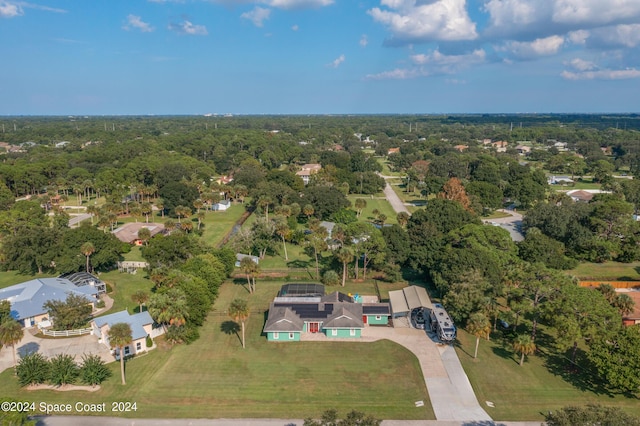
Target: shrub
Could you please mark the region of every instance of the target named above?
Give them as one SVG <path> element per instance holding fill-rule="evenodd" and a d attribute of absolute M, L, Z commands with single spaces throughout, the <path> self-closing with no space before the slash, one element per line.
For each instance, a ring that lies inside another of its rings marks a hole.
<path fill-rule="evenodd" d="M 55 385 L 59 386 L 67 384 L 71 384 L 75 382 L 79 375 L 80 371 L 72 356 L 65 354 L 58 354 L 49 360 L 50 366 L 50 382 Z"/>
<path fill-rule="evenodd" d="M 321 279 L 321 281 L 324 285 L 331 286 L 336 286 L 340 284 L 341 283 L 341 279 L 339 275 L 334 271 L 333 270 L 329 270 L 324 273 Z"/>
<path fill-rule="evenodd" d="M 80 367 L 80 375 L 82 382 L 93 386 L 98 385 L 111 376 L 111 370 L 106 365 L 104 361 L 97 355 L 90 355 L 83 355 L 82 359 L 82 363 Z"/>
<path fill-rule="evenodd" d="M 99 300 L 96 304 L 96 308 L 101 309 L 105 307 L 105 303 L 104 300 Z"/>
<path fill-rule="evenodd" d="M 184 343 L 188 344 L 191 343 L 199 338 L 199 334 L 198 330 L 195 326 L 191 326 L 187 325 L 179 326 L 171 325 L 167 330 L 165 334 L 167 341 L 173 344 L 180 343 Z"/>
<path fill-rule="evenodd" d="M 146 340 L 146 346 L 147 348 L 151 348 L 153 346 L 153 342 L 151 337 L 149 336 L 151 335 L 147 335 Z"/>
<path fill-rule="evenodd" d="M 37 352 L 33 352 L 23 356 L 18 363 L 16 368 L 19 384 L 22 386 L 45 383 L 49 377 L 50 364 L 44 357 L 43 355 Z"/>

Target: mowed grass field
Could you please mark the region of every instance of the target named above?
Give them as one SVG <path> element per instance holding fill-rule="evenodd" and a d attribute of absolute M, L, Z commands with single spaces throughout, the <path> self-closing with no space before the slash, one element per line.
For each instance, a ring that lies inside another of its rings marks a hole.
<path fill-rule="evenodd" d="M 200 330 L 201 338 L 192 344 L 168 348 L 165 344 L 156 350 L 127 362 L 127 386 L 120 385 L 118 363 L 109 364 L 114 374 L 97 392 L 79 392 L 29 391 L 19 388 L 11 370 L 0 373 L 0 385 L 3 395 L 22 400 L 62 403 L 76 400 L 91 403 L 122 401 L 137 402 L 137 411 L 126 413 L 126 417 L 172 418 L 177 417 L 206 418 L 301 418 L 320 415 L 325 409 L 334 408 L 343 413 L 355 409 L 386 419 L 434 419 L 418 362 L 414 355 L 399 345 L 386 341 L 371 343 L 320 342 L 270 343 L 260 334 L 266 317 L 263 307 L 279 288 L 281 283 L 257 282 L 257 293 L 250 296 L 241 284 L 226 283 L 221 287 L 220 296 L 207 322 Z M 232 329 L 226 310 L 230 300 L 237 297 L 248 299 L 252 313 L 246 324 L 247 348 L 242 349 L 239 337 Z M 425 407 L 415 408 L 414 401 L 425 400 Z"/>
<path fill-rule="evenodd" d="M 640 262 L 624 263 L 616 262 L 594 263 L 589 263 L 585 262 L 580 264 L 574 269 L 566 271 L 569 274 L 577 277 L 582 280 L 601 280 L 624 281 L 629 281 L 640 280 Z"/>
<path fill-rule="evenodd" d="M 519 365 L 520 356 L 514 353 L 510 345 L 511 340 L 503 340 L 500 333 L 493 333 L 491 342 L 481 339 L 477 359 L 473 359 L 476 338 L 459 329 L 456 351 L 476 394 L 478 401 L 493 419 L 515 421 L 542 421 L 545 413 L 570 405 L 581 406 L 592 403 L 616 407 L 634 415 L 640 415 L 640 405 L 637 398 L 610 394 L 590 384 L 591 379 L 580 370 L 572 371 L 567 367 L 568 362 L 562 357 L 545 351 L 526 358 L 523 366 Z M 494 403 L 494 408 L 487 406 L 485 400 Z"/>

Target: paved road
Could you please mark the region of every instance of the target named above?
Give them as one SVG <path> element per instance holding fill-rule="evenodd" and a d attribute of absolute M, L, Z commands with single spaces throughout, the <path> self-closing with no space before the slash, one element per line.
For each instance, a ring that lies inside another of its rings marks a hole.
<path fill-rule="evenodd" d="M 523 240 L 524 236 L 521 230 L 523 216 L 519 213 L 512 210 L 508 210 L 500 209 L 498 211 L 511 215 L 507 217 L 483 220 L 484 223 L 493 223 L 497 224 L 510 233 L 512 240 L 517 242 Z"/>
<path fill-rule="evenodd" d="M 387 200 L 395 211 L 396 213 L 405 212 L 410 214 L 407 208 L 387 181 L 384 189 L 384 193 Z"/>
<path fill-rule="evenodd" d="M 92 215 L 90 214 L 80 214 L 76 215 L 73 215 L 69 220 L 69 227 L 79 226 L 79 223 L 85 220 L 90 219 Z"/>

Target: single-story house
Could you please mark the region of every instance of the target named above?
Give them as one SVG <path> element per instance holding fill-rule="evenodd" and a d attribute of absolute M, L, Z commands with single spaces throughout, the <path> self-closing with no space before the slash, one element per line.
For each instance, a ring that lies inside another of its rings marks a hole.
<path fill-rule="evenodd" d="M 321 165 L 319 164 L 314 163 L 312 164 L 306 164 L 302 166 L 300 171 L 296 172 L 296 175 L 301 177 L 305 185 L 309 184 L 310 176 L 317 173 L 321 170 Z"/>
<path fill-rule="evenodd" d="M 635 303 L 633 312 L 623 316 L 623 324 L 628 326 L 629 325 L 636 325 L 640 324 L 640 291 L 636 290 L 630 290 L 628 291 L 621 292 L 621 294 L 625 294 L 632 298 Z"/>
<path fill-rule="evenodd" d="M 520 144 L 515 147 L 515 148 L 518 153 L 522 155 L 525 155 L 530 153 L 532 149 L 531 146 Z"/>
<path fill-rule="evenodd" d="M 241 261 L 245 258 L 250 258 L 254 263 L 259 264 L 259 257 L 251 255 L 237 253 L 236 256 L 236 260 L 235 265 L 236 267 L 240 267 L 240 265 Z"/>
<path fill-rule="evenodd" d="M 549 185 L 564 185 L 573 184 L 575 183 L 573 179 L 572 179 L 567 176 L 549 176 L 547 180 Z"/>
<path fill-rule="evenodd" d="M 213 205 L 212 204 L 211 209 L 215 211 L 226 211 L 231 205 L 231 204 L 230 200 L 223 200 Z"/>
<path fill-rule="evenodd" d="M 321 333 L 330 338 L 360 338 L 365 325 L 386 325 L 389 317 L 389 306 L 385 303 L 357 303 L 351 296 L 336 292 L 324 296 L 324 286 L 317 284 L 286 284 L 280 291 L 270 306 L 268 317 L 263 330 L 267 337 L 267 341 L 300 341 L 302 333 Z"/>
<path fill-rule="evenodd" d="M 389 148 L 387 154 L 387 155 L 398 154 L 400 153 L 400 149 L 399 147 L 395 147 L 393 148 Z"/>
<path fill-rule="evenodd" d="M 144 228 L 149 229 L 151 236 L 152 237 L 160 233 L 164 233 L 165 229 L 164 225 L 160 223 L 153 223 L 138 222 L 134 223 L 127 223 L 116 229 L 112 232 L 120 241 L 131 244 L 139 245 L 143 244 L 138 235 L 139 230 Z"/>
<path fill-rule="evenodd" d="M 583 190 L 574 190 L 576 191 L 571 191 L 567 192 L 567 195 L 575 202 L 580 202 L 587 203 L 591 201 L 594 196 L 594 193 Z"/>
<path fill-rule="evenodd" d="M 130 325 L 132 332 L 132 343 L 124 347 L 124 352 L 125 356 L 138 354 L 147 350 L 146 341 L 147 336 L 155 337 L 163 333 L 163 329 L 160 327 L 153 328 L 154 322 L 150 315 L 147 311 L 131 315 L 125 310 L 96 318 L 91 321 L 91 326 L 94 335 L 98 336 L 101 342 L 110 348 L 108 333 L 110 329 L 114 324 L 121 323 L 126 323 Z"/>
<path fill-rule="evenodd" d="M 48 300 L 65 301 L 69 294 L 75 294 L 86 298 L 88 303 L 94 306 L 98 299 L 99 290 L 94 286 L 86 285 L 82 286 L 78 286 L 68 279 L 60 278 L 39 278 L 1 289 L 0 290 L 0 300 L 7 300 L 11 305 L 11 316 L 18 321 L 25 327 L 31 327 L 39 324 L 42 322 L 49 324 L 49 312 L 43 307 Z"/>
<path fill-rule="evenodd" d="M 106 293 L 106 284 L 101 280 L 95 276 L 89 273 L 85 272 L 75 272 L 73 273 L 67 273 L 62 275 L 61 274 L 59 278 L 67 279 L 72 282 L 78 287 L 86 286 L 86 285 L 94 287 L 98 290 L 99 294 L 103 294 Z"/>
<path fill-rule="evenodd" d="M 420 307 L 425 308 L 432 309 L 433 307 L 425 288 L 413 285 L 402 289 L 403 290 L 390 291 L 389 294 L 392 316 L 394 318 L 408 317 L 413 309 L 420 308 Z"/>

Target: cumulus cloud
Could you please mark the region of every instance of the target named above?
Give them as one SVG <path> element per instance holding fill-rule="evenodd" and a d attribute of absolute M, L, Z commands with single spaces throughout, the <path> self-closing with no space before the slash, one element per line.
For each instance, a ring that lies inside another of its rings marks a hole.
<path fill-rule="evenodd" d="M 296 24 L 292 26 L 291 29 L 293 31 L 297 31 L 299 30 L 299 26 Z"/>
<path fill-rule="evenodd" d="M 442 54 L 438 49 L 428 54 L 415 54 L 410 57 L 413 63 L 423 66 L 428 66 L 431 74 L 449 74 L 457 72 L 470 66 L 483 63 L 486 59 L 486 52 L 482 49 L 477 49 L 470 53 L 458 55 L 450 55 Z"/>
<path fill-rule="evenodd" d="M 271 11 L 270 9 L 264 8 L 257 6 L 252 11 L 246 12 L 241 15 L 241 18 L 249 20 L 257 27 L 262 27 L 265 20 L 269 19 Z"/>
<path fill-rule="evenodd" d="M 426 2 L 419 0 L 382 0 L 381 5 L 386 6 L 386 9 L 376 8 L 371 9 L 367 12 L 374 20 L 386 26 L 392 34 L 392 42 L 418 42 L 438 40 L 454 41 L 461 40 L 472 40 L 477 38 L 476 25 L 470 18 L 466 9 L 466 0 L 438 0 Z"/>
<path fill-rule="evenodd" d="M 142 32 L 152 32 L 154 29 L 150 24 L 143 21 L 140 16 L 133 15 L 132 13 L 127 16 L 127 21 L 123 28 L 128 31 L 136 29 Z"/>
<path fill-rule="evenodd" d="M 393 79 L 398 80 L 411 79 L 419 77 L 424 77 L 429 75 L 427 71 L 419 68 L 396 68 L 396 69 L 375 74 L 369 74 L 365 76 L 365 79 L 372 80 L 384 80 Z"/>
<path fill-rule="evenodd" d="M 300 8 L 321 7 L 328 6 L 334 3 L 334 0 L 268 0 L 262 1 L 272 7 L 284 9 L 296 9 Z"/>
<path fill-rule="evenodd" d="M 640 16 L 640 2 L 636 0 L 555 0 L 554 5 L 552 18 L 554 22 L 589 24 L 607 24 L 632 17 L 636 17 Z"/>
<path fill-rule="evenodd" d="M 328 64 L 330 67 L 337 68 L 346 60 L 346 58 L 344 54 L 341 54 L 341 55 L 329 64 Z"/>
<path fill-rule="evenodd" d="M 597 28 L 591 32 L 590 45 L 619 47 L 627 47 L 631 48 L 640 45 L 640 24 L 623 24 L 619 25 Z"/>
<path fill-rule="evenodd" d="M 580 58 L 576 58 L 565 64 L 571 66 L 573 69 L 581 72 L 593 70 L 597 68 L 596 64 L 590 61 L 584 60 Z"/>
<path fill-rule="evenodd" d="M 191 22 L 187 20 L 185 20 L 179 23 L 173 23 L 169 24 L 168 29 L 177 33 L 187 35 L 207 35 L 208 32 L 205 26 L 201 25 L 196 25 Z"/>
<path fill-rule="evenodd" d="M 359 42 L 360 46 L 365 47 L 368 45 L 368 36 L 365 34 L 363 34 L 360 39 Z"/>
<path fill-rule="evenodd" d="M 24 15 L 24 11 L 20 5 L 16 3 L 5 1 L 0 1 L 0 17 L 5 18 L 11 18 Z"/>
<path fill-rule="evenodd" d="M 548 56 L 556 54 L 565 43 L 564 37 L 555 35 L 527 42 L 508 41 L 504 46 L 496 48 L 499 51 L 505 51 L 510 53 L 516 57 L 523 59 L 529 59 L 541 56 Z"/>

